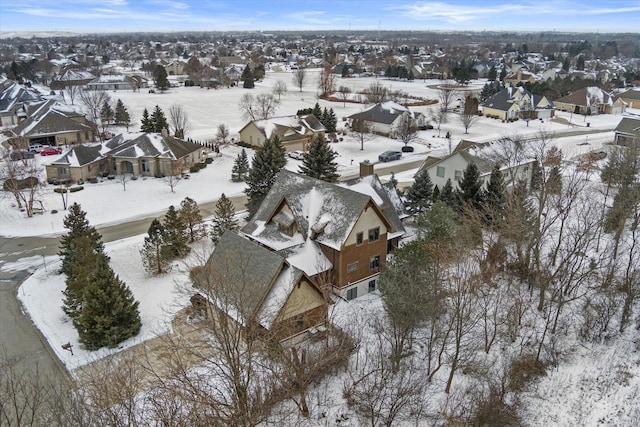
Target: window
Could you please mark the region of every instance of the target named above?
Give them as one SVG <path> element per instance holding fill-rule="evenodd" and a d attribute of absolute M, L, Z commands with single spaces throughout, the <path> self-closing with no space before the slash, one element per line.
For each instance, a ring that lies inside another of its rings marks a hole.
<path fill-rule="evenodd" d="M 370 258 L 370 270 L 373 271 L 379 269 L 380 265 L 380 255 L 377 255 Z"/>
<path fill-rule="evenodd" d="M 359 266 L 359 263 L 357 262 L 350 264 L 347 267 L 347 272 L 352 272 L 358 270 Z"/>
<path fill-rule="evenodd" d="M 351 300 L 357 298 L 357 287 L 353 287 L 353 288 L 347 290 L 347 300 Z"/>
<path fill-rule="evenodd" d="M 59 167 L 58 170 L 58 175 L 67 175 L 68 173 L 67 168 Z"/>
<path fill-rule="evenodd" d="M 368 288 L 369 292 L 371 292 L 375 291 L 376 287 L 376 280 L 370 280 L 368 284 Z"/>
<path fill-rule="evenodd" d="M 293 228 L 294 230 L 293 224 L 291 225 L 289 225 L 278 223 L 278 231 L 281 233 L 291 237 L 292 235 L 293 237 Z"/>
<path fill-rule="evenodd" d="M 369 230 L 369 241 L 370 243 L 379 240 L 379 227 L 376 227 L 376 228 Z"/>
<path fill-rule="evenodd" d="M 356 244 L 359 245 L 361 245 L 363 242 L 363 232 L 359 232 L 358 234 L 357 232 L 357 240 Z"/>
<path fill-rule="evenodd" d="M 250 136 L 250 141 L 249 142 L 252 146 L 253 144 L 253 136 Z"/>
<path fill-rule="evenodd" d="M 296 329 L 300 330 L 301 329 L 302 329 L 304 322 L 304 318 L 302 314 L 300 314 L 296 316 Z"/>
<path fill-rule="evenodd" d="M 445 174 L 445 168 L 440 166 L 437 166 L 436 176 L 437 175 L 439 177 L 444 178 Z"/>
<path fill-rule="evenodd" d="M 459 171 L 457 170 L 453 173 L 455 174 L 454 179 L 456 181 L 460 181 L 462 178 L 462 171 Z"/>
<path fill-rule="evenodd" d="M 150 167 L 149 160 L 147 159 L 143 159 L 142 158 L 141 163 L 142 172 L 150 172 Z"/>

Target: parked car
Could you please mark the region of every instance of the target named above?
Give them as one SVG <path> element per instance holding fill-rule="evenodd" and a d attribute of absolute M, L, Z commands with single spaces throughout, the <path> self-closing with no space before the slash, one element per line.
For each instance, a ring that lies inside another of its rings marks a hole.
<path fill-rule="evenodd" d="M 290 158 L 298 160 L 302 160 L 304 157 L 305 152 L 303 151 L 297 150 L 295 151 L 289 152 L 288 155 Z"/>
<path fill-rule="evenodd" d="M 60 154 L 62 153 L 62 149 L 58 147 L 50 147 L 43 149 L 40 153 L 40 155 L 44 156 L 51 155 L 55 155 Z"/>
<path fill-rule="evenodd" d="M 26 151 L 12 151 L 10 154 L 10 159 L 15 161 L 17 160 L 30 159 L 34 158 L 34 153 L 33 153 Z"/>
<path fill-rule="evenodd" d="M 33 144 L 29 146 L 28 151 L 35 154 L 39 153 L 44 149 L 50 146 L 47 145 L 39 144 Z"/>
<path fill-rule="evenodd" d="M 402 157 L 402 153 L 399 151 L 385 151 L 379 155 L 379 161 L 384 162 L 392 161 L 394 160 L 398 160 Z"/>

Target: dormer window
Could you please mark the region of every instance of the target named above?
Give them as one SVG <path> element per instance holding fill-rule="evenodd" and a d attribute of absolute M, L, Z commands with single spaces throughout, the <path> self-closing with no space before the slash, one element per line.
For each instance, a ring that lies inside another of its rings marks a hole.
<path fill-rule="evenodd" d="M 293 236 L 295 229 L 295 221 L 293 216 L 283 211 L 281 211 L 273 217 L 273 221 L 277 224 L 278 231 L 281 233 L 291 237 Z"/>

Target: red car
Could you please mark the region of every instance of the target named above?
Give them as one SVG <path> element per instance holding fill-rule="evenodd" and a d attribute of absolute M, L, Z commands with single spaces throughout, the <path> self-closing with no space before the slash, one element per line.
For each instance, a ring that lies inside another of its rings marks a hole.
<path fill-rule="evenodd" d="M 50 147 L 43 149 L 40 153 L 40 155 L 44 156 L 51 155 L 55 155 L 60 154 L 62 153 L 62 149 L 58 147 Z"/>

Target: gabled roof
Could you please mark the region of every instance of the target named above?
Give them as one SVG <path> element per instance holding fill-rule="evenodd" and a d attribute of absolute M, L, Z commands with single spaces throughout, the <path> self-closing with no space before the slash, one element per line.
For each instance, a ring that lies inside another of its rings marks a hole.
<path fill-rule="evenodd" d="M 51 165 L 65 165 L 71 167 L 81 167 L 91 163 L 102 158 L 100 151 L 100 146 L 91 146 L 78 145 L 74 146 L 62 156 L 51 163 Z"/>
<path fill-rule="evenodd" d="M 127 133 L 118 135 L 105 143 L 105 147 L 102 153 L 115 157 L 133 158 L 150 157 L 156 157 L 169 158 L 173 160 L 179 159 L 202 148 L 200 145 L 187 141 L 182 140 L 168 135 L 166 136 L 156 133 Z"/>
<path fill-rule="evenodd" d="M 617 95 L 617 98 L 622 98 L 636 100 L 640 100 L 640 88 L 633 88 L 628 90 Z"/>
<path fill-rule="evenodd" d="M 540 106 L 541 101 L 546 100 L 545 96 L 532 94 L 523 87 L 517 86 L 515 87 L 509 87 L 501 89 L 499 92 L 490 97 L 481 104 L 481 106 L 491 108 L 502 111 L 507 111 L 515 106 L 518 111 L 526 108 L 525 105 L 530 105 L 535 109 L 540 109 L 553 108 L 553 105 L 550 101 L 548 106 Z"/>
<path fill-rule="evenodd" d="M 50 100 L 28 109 L 28 117 L 19 124 L 13 131 L 16 135 L 23 136 L 29 136 L 48 135 L 71 132 L 88 132 L 92 130 L 91 127 L 74 119 L 80 116 L 77 112 L 52 100 Z"/>
<path fill-rule="evenodd" d="M 375 204 L 369 196 L 344 187 L 291 172 L 283 169 L 278 174 L 269 192 L 255 214 L 242 230 L 243 234 L 275 250 L 279 250 L 298 245 L 311 238 L 328 247 L 339 250 L 366 206 L 373 206 L 387 222 L 382 212 Z M 286 236 L 278 231 L 277 224 L 270 219 L 285 205 L 291 210 L 300 233 L 295 233 L 293 237 Z"/>
<path fill-rule="evenodd" d="M 326 131 L 325 126 L 312 114 L 298 116 L 297 115 L 276 117 L 268 119 L 251 121 L 240 130 L 241 133 L 248 126 L 252 124 L 258 128 L 267 140 L 277 135 L 281 142 L 284 142 L 298 139 L 309 131 L 316 132 Z"/>
<path fill-rule="evenodd" d="M 42 98 L 38 92 L 32 89 L 23 86 L 10 80 L 3 81 L 2 90 L 0 93 L 0 112 L 6 112 L 11 110 L 22 104 L 40 101 Z"/>
<path fill-rule="evenodd" d="M 640 118 L 627 117 L 623 117 L 615 129 L 615 132 L 621 133 L 630 134 L 640 135 Z"/>
<path fill-rule="evenodd" d="M 578 90 L 555 101 L 558 102 L 568 104 L 572 104 L 589 107 L 593 104 L 598 105 L 613 105 L 613 96 L 609 93 L 597 87 L 587 87 Z"/>
<path fill-rule="evenodd" d="M 392 101 L 385 102 L 376 104 L 361 112 L 352 115 L 348 117 L 350 119 L 361 120 L 378 123 L 387 124 L 391 124 L 401 115 L 408 112 L 414 120 L 421 113 L 413 112 L 407 107 L 403 106 Z"/>

